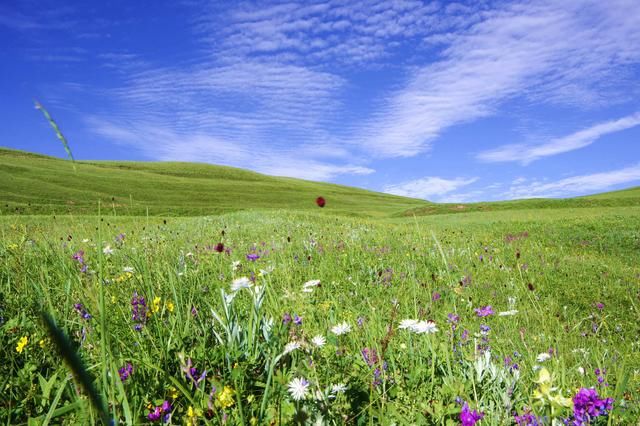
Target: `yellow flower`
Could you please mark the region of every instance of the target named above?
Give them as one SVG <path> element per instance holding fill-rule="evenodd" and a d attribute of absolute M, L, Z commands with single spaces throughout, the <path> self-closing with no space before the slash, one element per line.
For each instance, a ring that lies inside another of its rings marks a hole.
<path fill-rule="evenodd" d="M 176 388 L 175 387 L 171 387 L 169 390 L 169 397 L 170 395 L 171 399 L 175 399 L 174 400 L 178 398 L 178 392 Z"/>
<path fill-rule="evenodd" d="M 40 339 L 38 343 L 40 347 L 40 348 L 44 349 L 47 343 L 47 340 L 43 339 Z"/>
<path fill-rule="evenodd" d="M 22 353 L 25 347 L 27 346 L 28 342 L 28 337 L 25 335 L 19 340 L 16 346 L 16 350 L 18 353 Z"/>
<path fill-rule="evenodd" d="M 175 306 L 173 302 L 169 301 L 166 304 L 167 310 L 172 313 L 173 313 L 174 309 Z"/>
<path fill-rule="evenodd" d="M 199 409 L 195 409 L 191 406 L 189 406 L 187 412 L 187 417 L 192 420 L 194 420 L 199 417 L 202 416 L 202 411 Z"/>
<path fill-rule="evenodd" d="M 223 391 L 218 395 L 217 399 L 222 408 L 227 408 L 233 406 L 235 402 L 233 396 L 234 392 L 232 388 L 228 386 L 224 386 Z"/>
<path fill-rule="evenodd" d="M 250 395 L 246 398 L 248 403 L 250 404 L 254 401 L 255 397 L 252 393 L 251 395 Z"/>
<path fill-rule="evenodd" d="M 159 297 L 155 297 L 152 303 L 152 307 L 151 310 L 154 314 L 155 313 L 159 312 L 161 303 L 161 298 Z"/>

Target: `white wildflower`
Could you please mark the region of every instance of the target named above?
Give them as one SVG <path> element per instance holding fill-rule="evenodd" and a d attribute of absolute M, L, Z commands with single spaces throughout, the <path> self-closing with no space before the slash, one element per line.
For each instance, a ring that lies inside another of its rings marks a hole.
<path fill-rule="evenodd" d="M 338 383 L 340 384 L 336 384 L 332 385 L 331 389 L 331 393 L 334 394 L 343 393 L 347 390 L 347 386 L 343 383 Z"/>
<path fill-rule="evenodd" d="M 427 320 L 420 321 L 412 319 L 406 319 L 402 320 L 399 326 L 400 329 L 406 329 L 418 334 L 431 334 L 439 331 L 437 327 L 435 322 L 430 320 L 426 321 Z"/>
<path fill-rule="evenodd" d="M 406 320 L 402 320 L 398 328 L 401 329 L 413 329 L 413 328 L 418 322 L 417 320 L 411 319 L 404 319 Z"/>
<path fill-rule="evenodd" d="M 297 401 L 301 400 L 305 398 L 309 387 L 309 383 L 306 379 L 302 378 L 295 378 L 288 383 L 288 391 L 293 399 Z"/>
<path fill-rule="evenodd" d="M 518 310 L 511 310 L 507 311 L 503 311 L 498 313 L 498 316 L 512 316 L 517 314 L 518 312 Z"/>
<path fill-rule="evenodd" d="M 293 341 L 286 344 L 283 353 L 286 354 L 290 353 L 300 348 L 301 346 L 300 342 L 296 341 Z"/>
<path fill-rule="evenodd" d="M 81 241 L 84 243 L 88 243 L 90 240 L 86 238 Z"/>
<path fill-rule="evenodd" d="M 241 266 L 241 262 L 239 261 L 233 261 L 231 266 L 233 271 L 237 271 L 240 267 Z"/>
<path fill-rule="evenodd" d="M 551 355 L 547 353 L 541 353 L 537 356 L 536 361 L 541 363 L 542 362 L 549 360 L 551 357 Z"/>
<path fill-rule="evenodd" d="M 231 291 L 235 292 L 241 290 L 239 289 L 247 288 L 251 288 L 253 285 L 251 281 L 246 277 L 241 277 L 234 280 L 233 281 L 231 285 Z"/>
<path fill-rule="evenodd" d="M 307 293 L 311 293 L 312 292 L 314 287 L 320 286 L 321 281 L 319 280 L 311 280 L 304 283 L 302 291 Z"/>
<path fill-rule="evenodd" d="M 124 268 L 123 266 L 123 272 L 128 273 L 132 273 L 134 272 L 134 268 L 129 266 L 125 266 Z"/>
<path fill-rule="evenodd" d="M 114 253 L 114 250 L 110 247 L 112 246 L 108 245 L 107 246 L 103 248 L 103 254 L 108 255 L 110 255 Z"/>
<path fill-rule="evenodd" d="M 326 340 L 324 336 L 322 335 L 317 335 L 313 337 L 311 341 L 315 347 L 321 347 L 325 345 L 326 344 Z"/>
<path fill-rule="evenodd" d="M 412 328 L 412 331 L 418 334 L 431 334 L 435 333 L 439 330 L 438 329 L 435 322 L 430 320 L 428 321 L 420 321 L 415 324 Z"/>
<path fill-rule="evenodd" d="M 351 330 L 351 326 L 346 322 L 342 322 L 342 323 L 335 326 L 331 328 L 332 333 L 333 333 L 338 336 L 346 334 L 350 332 Z"/>
<path fill-rule="evenodd" d="M 585 369 L 582 367 L 578 367 L 578 369 L 577 369 L 579 374 L 582 375 L 586 374 L 585 373 Z"/>

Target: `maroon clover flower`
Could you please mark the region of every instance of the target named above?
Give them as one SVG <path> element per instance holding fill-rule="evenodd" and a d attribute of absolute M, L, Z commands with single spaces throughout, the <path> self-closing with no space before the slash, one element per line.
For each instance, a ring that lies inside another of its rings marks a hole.
<path fill-rule="evenodd" d="M 326 203 L 326 200 L 321 196 L 316 198 L 316 203 L 318 206 L 319 207 L 324 207 Z"/>

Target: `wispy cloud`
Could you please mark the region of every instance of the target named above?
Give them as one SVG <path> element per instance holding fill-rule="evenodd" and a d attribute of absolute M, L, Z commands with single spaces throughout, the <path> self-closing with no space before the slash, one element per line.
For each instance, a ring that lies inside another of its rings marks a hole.
<path fill-rule="evenodd" d="M 292 177 L 321 181 L 329 181 L 342 174 L 364 175 L 374 173 L 373 169 L 349 161 L 348 155 L 342 152 L 333 150 L 331 146 L 316 145 L 312 146 L 288 146 L 256 145 L 228 140 L 203 133 L 185 132 L 177 132 L 157 125 L 146 123 L 127 123 L 108 121 L 101 117 L 88 117 L 87 122 L 96 134 L 125 145 L 134 145 L 144 153 L 147 157 L 162 161 L 177 161 L 200 162 L 247 168 L 270 175 Z M 323 158 L 331 158 L 332 162 L 322 161 Z"/>
<path fill-rule="evenodd" d="M 549 182 L 534 180 L 530 180 L 512 185 L 504 197 L 509 199 L 524 198 L 565 197 L 576 195 L 580 195 L 589 194 L 611 189 L 617 185 L 627 185 L 635 183 L 640 183 L 640 163 L 621 169 L 598 173 L 575 176 L 555 181 Z"/>
<path fill-rule="evenodd" d="M 416 198 L 428 199 L 432 201 L 443 201 L 447 195 L 459 188 L 469 185 L 477 181 L 478 177 L 468 178 L 459 177 L 452 179 L 447 179 L 439 177 L 426 177 L 415 180 L 406 182 L 399 184 L 384 186 L 384 192 L 392 194 Z"/>
<path fill-rule="evenodd" d="M 560 154 L 583 148 L 593 143 L 603 136 L 635 127 L 640 125 L 640 113 L 636 113 L 619 119 L 603 122 L 561 138 L 554 139 L 546 143 L 534 145 L 518 144 L 510 144 L 501 146 L 494 149 L 482 152 L 477 155 L 478 159 L 485 162 L 513 162 L 517 161 L 525 165 L 542 158 Z"/>
<path fill-rule="evenodd" d="M 429 149 L 432 142 L 447 128 L 494 114 L 503 102 L 514 97 L 526 96 L 535 102 L 559 102 L 579 104 L 586 99 L 592 100 L 590 94 L 597 93 L 603 96 L 608 77 L 613 76 L 625 65 L 640 62 L 640 15 L 631 1 L 622 0 L 603 3 L 586 1 L 582 2 L 533 2 L 517 3 L 498 10 L 483 12 L 481 21 L 466 30 L 442 35 L 439 40 L 446 43 L 440 60 L 416 69 L 403 88 L 390 96 L 372 120 L 362 127 L 359 141 L 381 157 L 412 156 Z"/>

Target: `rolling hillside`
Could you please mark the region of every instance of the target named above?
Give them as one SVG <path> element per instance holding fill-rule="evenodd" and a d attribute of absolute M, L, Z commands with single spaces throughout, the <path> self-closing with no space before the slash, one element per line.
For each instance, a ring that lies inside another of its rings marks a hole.
<path fill-rule="evenodd" d="M 406 217 L 493 211 L 640 206 L 640 187 L 588 196 L 565 199 L 534 199 L 492 202 L 464 203 L 437 203 L 369 191 L 351 187 L 289 178 L 269 176 L 237 168 L 196 163 L 83 161 L 76 162 L 76 173 L 70 161 L 27 152 L 0 148 L 0 214 L 97 214 L 99 199 L 104 212 L 119 215 L 187 216 L 210 215 L 250 209 L 282 209 L 367 217 Z M 327 206 L 321 210 L 313 202 L 318 195 L 327 198 Z"/>
<path fill-rule="evenodd" d="M 427 205 L 425 201 L 379 193 L 344 186 L 264 175 L 236 168 L 193 163 L 163 162 L 126 162 L 84 161 L 76 162 L 77 172 L 75 172 L 70 161 L 26 152 L 0 148 L 0 214 L 97 214 L 99 199 L 103 211 L 120 215 L 153 215 L 182 216 L 209 215 L 249 209 L 281 209 L 336 213 L 353 216 L 386 217 L 400 214 L 405 210 Z M 324 210 L 315 206 L 315 198 L 322 195 L 328 202 Z"/>

